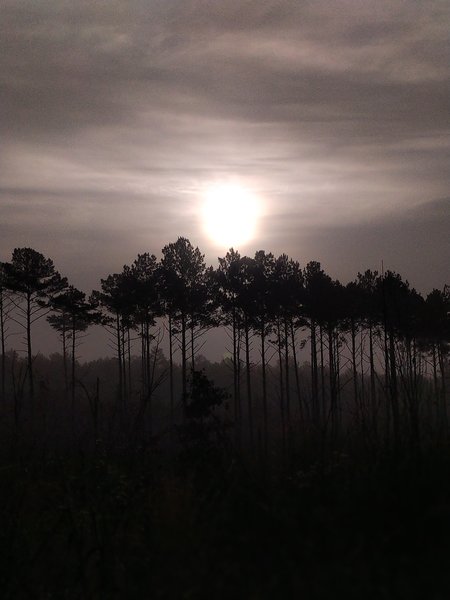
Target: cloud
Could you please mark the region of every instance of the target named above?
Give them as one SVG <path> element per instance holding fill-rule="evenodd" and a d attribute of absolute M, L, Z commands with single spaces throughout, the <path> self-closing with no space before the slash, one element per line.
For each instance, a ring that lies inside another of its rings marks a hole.
<path fill-rule="evenodd" d="M 87 127 L 129 122 L 149 106 L 160 110 L 166 106 L 186 114 L 210 114 L 256 121 L 345 120 L 376 122 L 373 112 L 384 111 L 384 120 L 412 123 L 419 110 L 433 114 L 436 121 L 443 117 L 447 63 L 444 51 L 446 41 L 445 12 L 440 2 L 428 2 L 425 10 L 415 2 L 377 3 L 377 8 L 371 9 L 359 2 L 341 2 L 339 12 L 325 2 L 149 2 L 67 3 L 56 2 L 7 2 L 2 21 L 2 70 L 4 74 L 4 129 L 25 134 L 27 130 L 56 134 Z"/>
<path fill-rule="evenodd" d="M 381 215 L 377 218 L 350 225 L 317 228 L 307 241 L 308 260 L 312 259 L 321 260 L 328 271 L 345 283 L 355 278 L 358 271 L 362 272 L 368 268 L 381 272 L 382 262 L 385 270 L 389 269 L 398 272 L 422 293 L 427 293 L 434 288 L 442 289 L 444 285 L 449 283 L 450 246 L 448 242 L 448 233 L 450 229 L 450 197 L 414 206 L 405 211 L 394 211 L 389 215 Z M 299 254 L 298 249 L 294 246 L 291 251 L 295 255 Z M 308 236 L 308 232 L 299 232 L 299 237 Z"/>

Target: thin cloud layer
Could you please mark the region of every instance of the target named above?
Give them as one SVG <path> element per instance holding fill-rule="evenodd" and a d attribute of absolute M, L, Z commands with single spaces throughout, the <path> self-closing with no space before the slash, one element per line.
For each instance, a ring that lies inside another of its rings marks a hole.
<path fill-rule="evenodd" d="M 265 212 L 258 238 L 241 251 L 252 252 L 258 248 L 289 253 L 302 262 L 320 257 L 334 276 L 344 278 L 349 263 L 376 268 L 386 246 L 397 265 L 410 265 L 408 276 L 417 287 L 442 286 L 449 279 L 445 261 L 431 264 L 437 256 L 448 257 L 449 248 L 440 233 L 443 214 L 433 211 L 437 199 L 448 197 L 449 181 L 448 29 L 450 13 L 447 2 L 388 1 L 372 3 L 354 0 L 286 2 L 186 0 L 82 2 L 15 0 L 3 2 L 0 35 L 1 110 L 0 115 L 0 201 L 2 209 L 0 253 L 6 260 L 14 246 L 29 245 L 53 257 L 60 268 L 84 288 L 145 250 L 158 253 L 163 244 L 185 234 L 213 260 L 220 252 L 205 239 L 199 221 L 199 194 L 207 182 L 237 178 L 261 196 Z M 424 243 L 421 259 L 410 257 L 415 235 Z M 405 221 L 408 236 L 395 234 L 391 224 Z M 360 233 L 368 228 L 372 233 L 362 240 Z"/>

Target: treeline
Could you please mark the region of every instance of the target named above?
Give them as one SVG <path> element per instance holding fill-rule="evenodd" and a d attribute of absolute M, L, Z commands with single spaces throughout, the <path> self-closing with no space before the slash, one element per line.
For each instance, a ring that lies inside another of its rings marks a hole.
<path fill-rule="evenodd" d="M 284 254 L 278 257 L 261 250 L 252 257 L 242 256 L 232 249 L 220 260 L 217 268 L 206 267 L 203 254 L 184 237 L 163 247 L 161 260 L 145 252 L 120 272 L 101 280 L 99 289 L 87 296 L 56 271 L 53 261 L 30 248 L 15 248 L 10 261 L 0 263 L 1 398 L 17 391 L 16 381 L 7 386 L 7 351 L 12 322 L 25 332 L 27 396 L 32 404 L 36 395 L 32 343 L 33 323 L 44 318 L 60 335 L 64 391 L 74 408 L 79 387 L 77 350 L 89 326 L 96 324 L 107 328 L 116 357 L 117 381 L 114 401 L 122 407 L 136 402 L 152 421 L 152 403 L 157 391 L 163 389 L 170 431 L 193 416 L 192 407 L 205 384 L 196 375 L 205 333 L 212 328 L 226 326 L 230 341 L 228 366 L 232 375 L 230 389 L 231 418 L 236 444 L 244 443 L 266 454 L 274 437 L 286 453 L 300 432 L 318 433 L 333 442 L 347 430 L 349 413 L 361 432 L 398 449 L 404 441 L 419 445 L 423 420 L 434 435 L 447 436 L 447 381 L 450 332 L 450 288 L 446 286 L 423 297 L 395 272 L 366 271 L 345 286 L 325 273 L 318 262 L 310 262 L 304 267 Z M 300 369 L 299 350 L 308 351 L 309 362 Z M 167 358 L 161 352 L 162 337 L 168 336 Z"/>

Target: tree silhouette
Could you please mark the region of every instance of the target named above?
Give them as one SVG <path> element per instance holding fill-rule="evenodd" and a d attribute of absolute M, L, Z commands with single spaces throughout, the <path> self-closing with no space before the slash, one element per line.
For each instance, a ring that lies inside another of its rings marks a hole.
<path fill-rule="evenodd" d="M 295 344 L 295 328 L 303 309 L 304 289 L 303 273 L 298 262 L 288 258 L 287 254 L 282 254 L 276 259 L 271 276 L 270 284 L 271 308 L 272 318 L 275 323 L 275 328 L 279 365 L 280 406 L 282 413 L 283 441 L 286 436 L 286 423 L 289 431 L 289 442 L 292 443 L 291 428 L 290 366 L 290 357 L 289 346 L 292 348 L 297 395 L 300 416 L 303 416 L 303 409 Z M 286 402 L 286 420 L 284 416 L 284 407 L 282 403 L 285 394 Z M 284 391 L 283 388 L 283 369 L 284 371 Z"/>
<path fill-rule="evenodd" d="M 223 323 L 232 325 L 233 355 L 233 376 L 235 411 L 235 420 L 238 425 L 238 435 L 239 441 L 242 433 L 241 388 L 240 383 L 241 364 L 240 353 L 242 336 L 244 348 L 247 403 L 247 414 L 248 428 L 250 447 L 254 447 L 253 401 L 252 396 L 251 363 L 251 343 L 252 329 L 255 324 L 254 318 L 256 305 L 254 296 L 255 260 L 246 256 L 242 256 L 231 248 L 224 258 L 219 258 L 219 267 L 216 274 L 218 301 L 221 307 Z"/>
<path fill-rule="evenodd" d="M 446 432 L 448 425 L 448 418 L 446 402 L 447 389 L 446 388 L 446 369 L 445 369 L 450 351 L 450 287 L 446 285 L 442 291 L 435 289 L 427 296 L 424 309 L 424 329 L 425 333 L 423 337 L 428 346 L 431 350 L 433 365 L 433 377 L 435 384 L 436 397 L 439 398 L 439 419 L 444 425 Z M 437 364 L 439 365 L 440 377 L 440 390 L 437 381 Z"/>
<path fill-rule="evenodd" d="M 239 279 L 239 286 L 238 303 L 243 319 L 243 328 L 245 351 L 245 368 L 246 380 L 247 402 L 247 414 L 250 448 L 254 448 L 254 430 L 252 382 L 251 371 L 251 339 L 255 313 L 254 288 L 254 284 L 255 268 L 254 259 L 245 256 L 240 260 Z"/>
<path fill-rule="evenodd" d="M 125 333 L 130 324 L 132 309 L 129 290 L 129 281 L 126 274 L 111 274 L 105 279 L 101 279 L 101 291 L 94 290 L 91 295 L 90 300 L 94 305 L 102 307 L 105 311 L 104 317 L 101 323 L 106 327 L 110 333 L 113 346 L 117 355 L 119 380 L 118 387 L 118 397 L 119 401 L 123 400 L 126 394 Z"/>
<path fill-rule="evenodd" d="M 6 343 L 8 336 L 8 322 L 13 305 L 10 291 L 7 287 L 7 279 L 3 263 L 0 263 L 0 341 L 1 363 L 1 386 L 0 388 L 2 401 L 5 399 L 6 381 Z"/>
<path fill-rule="evenodd" d="M 233 378 L 233 390 L 234 418 L 238 443 L 240 443 L 241 427 L 241 403 L 240 382 L 241 362 L 240 358 L 241 338 L 241 334 L 243 326 L 243 317 L 239 302 L 240 289 L 241 283 L 240 275 L 241 265 L 241 255 L 232 248 L 227 253 L 225 257 L 218 259 L 219 265 L 214 275 L 215 276 L 214 293 L 221 311 L 221 321 L 223 325 L 231 327 Z"/>
<path fill-rule="evenodd" d="M 388 440 L 390 435 L 390 423 L 392 417 L 392 426 L 395 452 L 399 453 L 402 439 L 399 387 L 399 362 L 400 358 L 398 346 L 398 340 L 407 337 L 409 338 L 411 333 L 409 321 L 413 318 L 412 297 L 417 295 L 415 290 L 410 290 L 409 283 L 403 280 L 399 274 L 388 270 L 384 275 L 379 276 L 377 280 L 377 295 L 379 308 L 382 318 L 384 344 L 385 388 L 389 402 L 387 406 L 386 433 Z"/>
<path fill-rule="evenodd" d="M 375 340 L 379 333 L 379 329 L 381 320 L 377 305 L 377 285 L 378 271 L 365 270 L 364 274 L 358 273 L 356 283 L 357 287 L 353 287 L 349 290 L 356 293 L 358 299 L 357 306 L 354 306 L 354 310 L 361 320 L 361 325 L 368 330 L 369 342 L 369 360 L 370 382 L 370 393 L 371 431 L 373 436 L 377 437 L 378 433 L 378 407 L 376 387 L 375 352 Z M 360 351 L 363 352 L 362 346 Z"/>
<path fill-rule="evenodd" d="M 320 263 L 311 260 L 306 266 L 304 270 L 305 291 L 304 302 L 304 313 L 307 325 L 310 331 L 311 381 L 311 411 L 313 422 L 316 427 L 320 427 L 321 420 L 325 413 L 325 408 L 323 364 L 323 351 L 322 326 L 326 312 L 326 308 L 328 304 L 327 293 L 330 287 L 331 279 L 322 269 Z M 318 329 L 320 347 L 322 379 L 322 411 L 319 401 L 319 382 L 318 359 Z"/>
<path fill-rule="evenodd" d="M 5 276 L 6 287 L 13 292 L 13 303 L 17 310 L 19 318 L 14 320 L 25 330 L 26 335 L 27 355 L 27 369 L 30 398 L 34 395 L 33 363 L 32 350 L 32 325 L 48 313 L 50 299 L 61 291 L 68 282 L 56 271 L 52 260 L 43 256 L 42 254 L 31 248 L 17 248 L 13 251 L 11 263 L 2 263 Z"/>
<path fill-rule="evenodd" d="M 173 325 L 175 324 L 179 327 L 181 336 L 180 344 L 181 350 L 182 376 L 182 393 L 183 415 L 186 410 L 187 378 L 187 349 L 188 345 L 187 336 L 188 328 L 191 333 L 191 367 L 193 368 L 195 349 L 195 327 L 203 324 L 204 304 L 207 298 L 207 289 L 205 281 L 206 269 L 203 256 L 198 248 L 194 248 L 188 239 L 180 236 L 176 242 L 166 245 L 162 251 L 160 290 L 170 320 L 169 329 L 169 335 L 172 336 L 174 332 Z"/>
<path fill-rule="evenodd" d="M 87 302 L 85 293 L 77 289 L 73 285 L 69 285 L 64 291 L 51 299 L 49 305 L 55 314 L 47 316 L 47 319 L 51 326 L 59 332 L 61 336 L 63 347 L 63 356 L 65 376 L 65 383 L 67 389 L 67 342 L 69 337 L 71 344 L 71 385 L 72 413 L 74 408 L 76 377 L 76 351 L 79 344 L 79 334 L 86 331 L 89 326 L 101 322 L 101 313 L 97 310 L 94 302 Z"/>
<path fill-rule="evenodd" d="M 8 325 L 12 320 L 24 327 L 27 353 L 24 381 L 33 395 L 32 324 L 47 314 L 49 324 L 61 335 L 65 390 L 71 389 L 73 404 L 76 374 L 76 347 L 89 324 L 100 321 L 109 330 L 117 359 L 119 399 L 130 398 L 129 411 L 134 410 L 136 396 L 140 399 L 136 423 L 148 408 L 151 426 L 154 392 L 165 379 L 159 318 L 168 318 L 170 431 L 175 432 L 174 375 L 176 349 L 181 353 L 182 420 L 187 419 L 189 367 L 195 373 L 201 360 L 198 355 L 204 332 L 215 326 L 227 326 L 232 346 L 223 367 L 232 368 L 235 443 L 247 442 L 252 451 L 257 447 L 264 457 L 276 454 L 267 452 L 279 431 L 284 460 L 293 454 L 300 432 L 323 442 L 337 443 L 350 425 L 362 434 L 366 443 L 381 442 L 383 431 L 385 443 L 399 455 L 407 441 L 417 450 L 428 431 L 438 431 L 441 439 L 448 434 L 447 407 L 450 289 L 433 290 L 425 299 L 395 272 L 366 271 L 345 286 L 325 273 L 319 262 L 311 261 L 304 268 L 284 254 L 276 258 L 272 253 L 259 249 L 251 259 L 231 249 L 219 261 L 217 270 L 206 267 L 202 253 L 183 237 L 163 248 L 161 262 L 149 253 L 139 254 L 131 265 L 101 281 L 101 291 L 93 292 L 89 300 L 57 273 L 51 260 L 29 248 L 15 248 L 11 263 L 0 263 L 0 310 L 1 392 L 4 399 Z M 310 356 L 309 372 L 299 365 L 298 347 L 302 350 L 307 343 Z M 140 338 L 140 382 L 131 379 L 139 369 L 138 357 L 132 355 L 133 343 Z M 14 396 L 19 384 L 11 379 Z M 298 407 L 291 402 L 297 391 Z M 101 320 L 97 308 L 104 310 Z"/>
<path fill-rule="evenodd" d="M 47 320 L 51 327 L 58 332 L 61 340 L 62 349 L 64 384 L 64 390 L 67 395 L 69 388 L 68 365 L 68 353 L 69 349 L 68 346 L 70 339 L 70 319 L 69 314 L 65 311 L 63 307 L 59 308 L 56 302 L 54 302 L 53 307 L 56 312 L 55 314 L 51 314 L 47 316 Z"/>
<path fill-rule="evenodd" d="M 141 367 L 143 390 L 143 401 L 142 412 L 149 406 L 150 418 L 150 428 L 152 423 L 152 396 L 160 381 L 155 378 L 155 373 L 159 354 L 158 350 L 161 336 L 159 330 L 156 335 L 152 334 L 152 330 L 156 323 L 156 319 L 164 313 L 160 295 L 160 283 L 159 278 L 160 274 L 156 257 L 147 253 L 139 255 L 130 267 L 125 267 L 123 272 L 124 284 L 128 289 L 130 309 L 129 324 L 140 331 L 141 343 Z M 131 369 L 129 369 L 128 382 L 131 389 Z M 151 344 L 156 339 L 156 346 L 152 353 Z M 127 355 L 130 361 L 130 350 Z"/>
<path fill-rule="evenodd" d="M 272 253 L 266 253 L 261 250 L 256 252 L 253 260 L 250 264 L 252 268 L 251 288 L 247 291 L 253 296 L 253 309 L 251 313 L 252 324 L 254 328 L 258 333 L 261 343 L 261 363 L 262 385 L 263 413 L 263 432 L 264 452 L 267 456 L 269 430 L 268 429 L 269 416 L 268 411 L 267 378 L 266 369 L 267 365 L 266 350 L 266 339 L 273 327 L 274 310 L 273 295 L 275 260 Z M 282 420 L 283 418 L 283 399 L 281 396 L 281 402 Z"/>
<path fill-rule="evenodd" d="M 226 444 L 226 430 L 228 424 L 219 418 L 216 413 L 218 409 L 224 405 L 229 396 L 225 390 L 216 386 L 202 371 L 191 370 L 186 401 L 186 420 L 179 429 L 180 437 L 189 461 L 196 468 L 210 464 L 215 464 L 214 459 L 218 458 L 217 452 L 218 446 Z"/>

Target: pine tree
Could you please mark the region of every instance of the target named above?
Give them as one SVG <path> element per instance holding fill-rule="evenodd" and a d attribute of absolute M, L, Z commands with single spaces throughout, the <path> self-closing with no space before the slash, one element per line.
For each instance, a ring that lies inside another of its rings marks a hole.
<path fill-rule="evenodd" d="M 49 313 L 49 301 L 67 285 L 67 281 L 56 271 L 52 260 L 43 256 L 42 254 L 31 248 L 17 248 L 13 251 L 11 263 L 3 263 L 6 287 L 13 292 L 12 301 L 17 310 L 18 317 L 16 321 L 25 331 L 27 350 L 27 371 L 30 397 L 33 398 L 34 394 L 33 362 L 32 347 L 32 327 L 34 323 Z"/>

